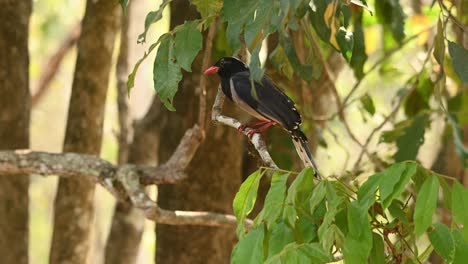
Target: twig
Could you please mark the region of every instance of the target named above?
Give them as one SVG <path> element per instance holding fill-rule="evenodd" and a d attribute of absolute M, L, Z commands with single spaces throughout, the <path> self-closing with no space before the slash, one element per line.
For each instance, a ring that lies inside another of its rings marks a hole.
<path fill-rule="evenodd" d="M 32 97 L 31 102 L 33 107 L 38 103 L 47 90 L 48 87 L 58 70 L 63 59 L 68 52 L 77 42 L 80 35 L 81 29 L 81 23 L 78 23 L 71 31 L 63 41 L 57 51 L 50 57 L 45 65 L 44 70 L 41 74 L 37 86 L 36 91 Z"/>
<path fill-rule="evenodd" d="M 212 109 L 212 120 L 234 128 L 238 130 L 242 124 L 237 120 L 233 118 L 225 116 L 221 114 L 222 108 L 224 101 L 224 95 L 220 87 L 218 87 L 218 91 Z M 273 160 L 270 155 L 268 151 L 265 143 L 261 137 L 261 134 L 257 133 L 254 133 L 250 140 L 250 141 L 254 146 L 262 159 L 268 166 L 274 168 L 278 168 L 278 167 Z M 241 132 L 247 136 L 253 130 L 248 127 Z"/>
<path fill-rule="evenodd" d="M 382 57 L 378 60 L 364 73 L 363 78 L 359 79 L 354 85 L 343 101 L 343 107 L 345 108 L 351 104 L 352 103 L 348 101 L 352 98 L 351 97 L 357 90 L 362 83 L 362 82 L 365 78 L 367 76 L 372 72 L 378 68 L 378 66 L 388 59 L 394 54 L 398 51 L 400 51 L 402 47 L 409 43 L 420 35 L 434 28 L 434 26 L 429 26 L 431 27 L 426 28 L 410 37 L 406 38 L 401 44 L 385 53 Z"/>
<path fill-rule="evenodd" d="M 426 57 L 423 63 L 420 71 L 413 83 L 412 87 L 405 95 L 401 97 L 398 103 L 394 108 L 390 114 L 381 122 L 382 123 L 375 128 L 374 128 L 367 138 L 364 144 L 356 162 L 353 168 L 355 172 L 359 166 L 363 156 L 364 152 L 367 148 L 375 133 L 381 129 L 388 121 L 394 117 L 409 94 L 411 94 L 417 87 L 418 82 L 422 72 L 424 71 L 425 67 L 425 66 L 429 60 L 432 54 L 432 50 L 434 49 L 434 42 L 429 49 Z"/>
<path fill-rule="evenodd" d="M 335 99 L 335 102 L 337 106 L 338 111 L 337 112 L 340 119 L 343 123 L 348 134 L 353 141 L 358 145 L 362 147 L 362 144 L 357 138 L 352 131 L 349 124 L 346 119 L 346 116 L 344 112 L 344 108 L 337 90 L 335 83 L 335 77 L 323 55 L 320 49 L 320 47 L 317 41 L 311 34 L 307 23 L 303 20 L 300 21 L 305 29 L 306 28 L 305 32 L 317 55 L 324 68 L 325 72 L 328 76 L 331 81 L 332 85 L 332 93 Z M 370 155 L 366 150 L 366 154 Z"/>
<path fill-rule="evenodd" d="M 199 84 L 200 93 L 199 96 L 199 110 L 198 123 L 202 130 L 203 137 L 205 133 L 206 124 L 205 126 L 206 120 L 206 89 L 207 77 L 203 74 L 201 74 Z M 205 46 L 204 50 L 205 50 L 202 61 L 202 69 L 205 69 L 209 67 L 211 56 L 214 36 L 217 23 L 215 19 L 211 24 L 208 30 L 207 36 L 205 42 Z"/>

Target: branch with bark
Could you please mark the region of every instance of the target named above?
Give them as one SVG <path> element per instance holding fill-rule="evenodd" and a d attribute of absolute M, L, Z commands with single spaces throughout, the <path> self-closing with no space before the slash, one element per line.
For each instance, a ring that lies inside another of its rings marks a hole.
<path fill-rule="evenodd" d="M 176 150 L 167 162 L 157 167 L 130 164 L 119 166 L 114 165 L 109 162 L 92 155 L 72 153 L 58 153 L 37 152 L 28 150 L 0 151 L 0 175 L 13 175 L 36 174 L 45 176 L 54 175 L 65 177 L 79 177 L 86 178 L 101 185 L 120 201 L 130 201 L 132 205 L 144 211 L 146 218 L 162 224 L 177 225 L 229 226 L 237 226 L 236 217 L 229 215 L 209 212 L 187 211 L 171 211 L 160 208 L 144 191 L 143 185 L 160 184 L 174 184 L 188 177 L 184 171 L 195 153 L 202 140 L 201 129 L 196 125 L 187 131 Z M 252 222 L 248 220 L 246 224 L 250 226 Z"/>
<path fill-rule="evenodd" d="M 218 87 L 218 91 L 212 109 L 212 120 L 234 128 L 240 131 L 241 123 L 235 119 L 221 114 L 222 109 L 225 97 L 220 87 Z M 262 159 L 268 167 L 275 168 L 277 169 L 278 167 L 271 157 L 267 149 L 266 145 L 264 141 L 259 133 L 254 133 L 250 140 L 253 145 Z M 254 131 L 250 128 L 246 127 L 242 132 L 244 135 L 249 136 L 250 131 Z"/>

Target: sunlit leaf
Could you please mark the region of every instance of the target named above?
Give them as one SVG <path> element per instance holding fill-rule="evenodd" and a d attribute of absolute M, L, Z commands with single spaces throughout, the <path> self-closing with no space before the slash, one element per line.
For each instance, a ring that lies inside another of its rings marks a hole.
<path fill-rule="evenodd" d="M 457 181 L 455 181 L 453 186 L 452 195 L 452 206 L 453 218 L 455 222 L 459 224 L 464 226 L 462 231 L 464 237 L 468 242 L 468 190 L 462 185 Z"/>
<path fill-rule="evenodd" d="M 346 263 L 357 264 L 367 263 L 367 260 L 371 252 L 372 246 L 372 234 L 368 217 L 367 208 L 362 206 L 356 201 L 348 204 L 348 233 L 346 237 L 345 242 L 343 253 L 346 260 Z"/>
<path fill-rule="evenodd" d="M 271 229 L 271 233 L 269 236 L 268 247 L 269 245 L 268 253 L 268 257 L 272 257 L 272 256 L 277 254 L 282 251 L 285 246 L 295 241 L 294 235 L 294 231 L 286 224 L 284 222 L 280 222 Z"/>
<path fill-rule="evenodd" d="M 315 243 L 308 243 L 298 244 L 294 242 L 289 244 L 279 253 L 267 259 L 266 264 L 294 263 L 322 263 L 330 261 L 330 256 L 325 252 L 323 250 L 319 244 Z"/>
<path fill-rule="evenodd" d="M 253 209 L 256 201 L 259 183 L 264 173 L 262 170 L 258 170 L 253 173 L 243 182 L 238 191 L 234 199 L 233 204 L 234 213 L 238 221 L 238 228 L 237 232 L 239 237 L 242 237 L 244 234 L 244 222 L 246 218 Z"/>
<path fill-rule="evenodd" d="M 429 176 L 426 180 L 422 186 L 417 198 L 414 213 L 415 234 L 418 236 L 422 235 L 432 223 L 432 217 L 435 211 L 437 203 L 439 184 L 437 177 L 433 176 Z"/>
<path fill-rule="evenodd" d="M 231 260 L 231 264 L 259 264 L 263 263 L 264 232 L 264 227 L 265 226 L 261 225 L 254 228 L 247 233 L 238 243 L 235 247 L 232 253 Z"/>
<path fill-rule="evenodd" d="M 223 1 L 219 0 L 191 0 L 191 1 L 197 8 L 203 19 L 209 16 L 214 16 L 219 14 L 223 5 Z"/>
<path fill-rule="evenodd" d="M 289 174 L 284 174 L 276 173 L 272 176 L 270 188 L 266 196 L 263 211 L 262 220 L 266 221 L 268 227 L 271 227 L 281 215 L 282 215 L 286 196 L 286 182 L 288 178 Z"/>
<path fill-rule="evenodd" d="M 468 263 L 468 242 L 463 238 L 461 233 L 457 230 L 452 230 L 452 235 L 454 239 L 455 245 L 455 254 L 453 263 L 456 264 L 463 264 Z"/>
<path fill-rule="evenodd" d="M 429 234 L 429 239 L 434 248 L 438 255 L 440 255 L 447 263 L 451 263 L 455 256 L 455 242 L 450 230 L 447 226 L 441 223 L 436 223 L 433 230 Z"/>

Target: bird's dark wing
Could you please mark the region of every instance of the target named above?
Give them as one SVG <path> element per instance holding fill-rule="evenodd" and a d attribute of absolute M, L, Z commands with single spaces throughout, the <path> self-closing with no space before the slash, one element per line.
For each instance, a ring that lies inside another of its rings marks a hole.
<path fill-rule="evenodd" d="M 262 116 L 278 123 L 288 131 L 292 131 L 297 129 L 301 123 L 301 117 L 295 106 L 293 101 L 282 91 L 275 84 L 269 77 L 265 76 L 262 78 L 261 83 L 255 81 L 256 98 L 252 92 L 251 87 L 250 72 L 244 71 L 233 75 L 230 80 L 231 90 L 235 102 L 236 99 L 241 101 L 247 105 Z"/>

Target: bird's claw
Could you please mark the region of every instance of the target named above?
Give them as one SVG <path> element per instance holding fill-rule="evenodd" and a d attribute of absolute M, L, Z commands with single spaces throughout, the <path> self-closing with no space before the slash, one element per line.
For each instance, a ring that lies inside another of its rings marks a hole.
<path fill-rule="evenodd" d="M 252 140 L 254 134 L 255 134 L 258 132 L 254 129 L 252 129 L 247 132 L 247 136 L 249 140 Z"/>
<path fill-rule="evenodd" d="M 237 128 L 237 129 L 239 133 L 243 133 L 244 131 L 247 127 L 247 125 L 245 124 L 242 125 Z"/>

